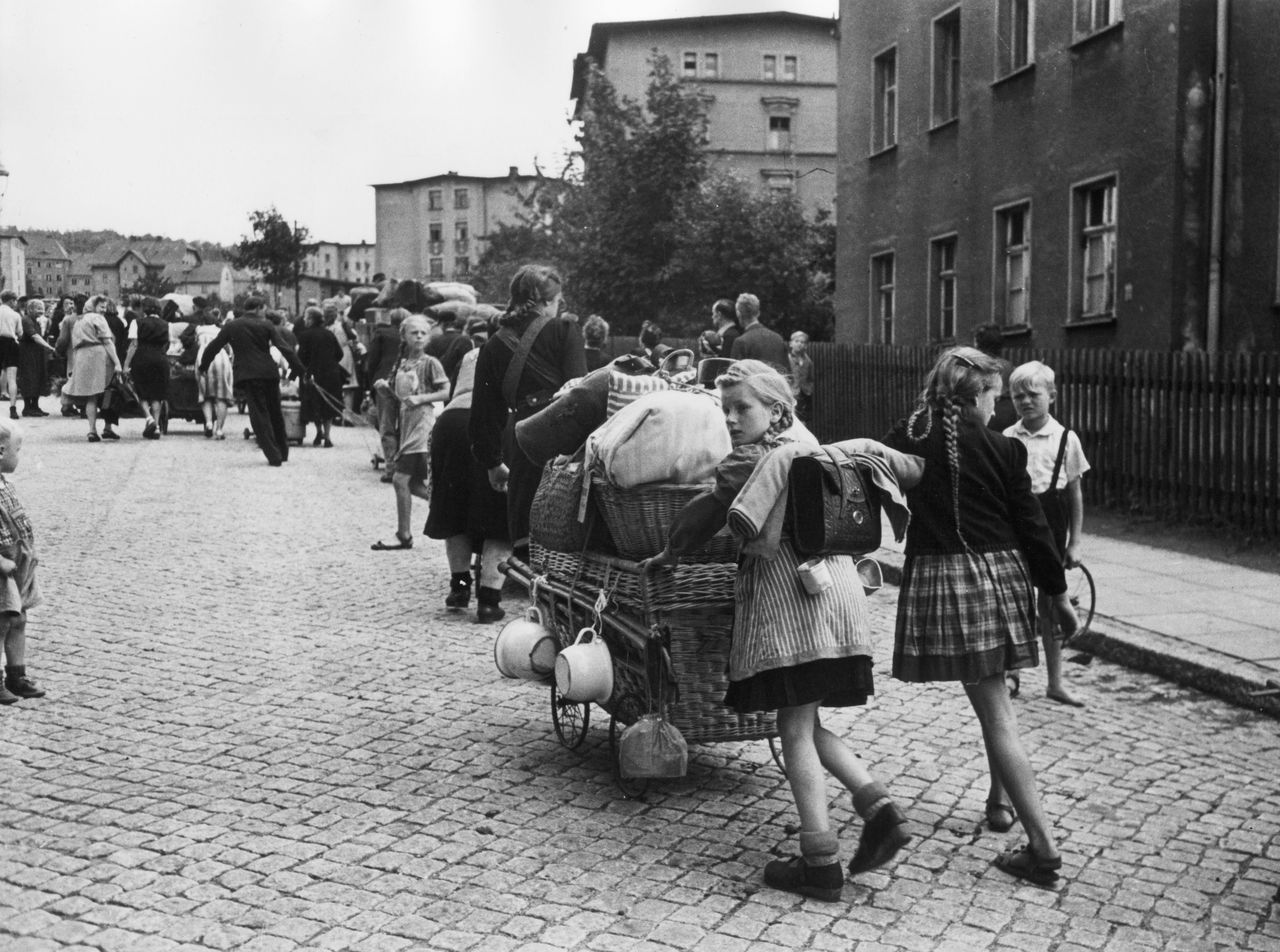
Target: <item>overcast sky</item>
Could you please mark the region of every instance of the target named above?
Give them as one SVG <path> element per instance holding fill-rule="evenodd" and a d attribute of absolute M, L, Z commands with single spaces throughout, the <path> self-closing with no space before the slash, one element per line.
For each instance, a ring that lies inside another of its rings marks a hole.
<path fill-rule="evenodd" d="M 102 228 L 232 243 L 249 230 L 248 212 L 272 205 L 322 239 L 343 242 L 374 241 L 373 183 L 397 182 L 455 170 L 464 174 L 499 175 L 513 165 L 531 173 L 535 159 L 557 169 L 573 140 L 567 121 L 573 57 L 586 49 L 593 22 L 782 10 L 828 17 L 838 14 L 838 0 L 263 0 L 0 0 L 0 161 L 10 173 L 9 189 L 0 208 L 0 226 L 61 229 Z"/>

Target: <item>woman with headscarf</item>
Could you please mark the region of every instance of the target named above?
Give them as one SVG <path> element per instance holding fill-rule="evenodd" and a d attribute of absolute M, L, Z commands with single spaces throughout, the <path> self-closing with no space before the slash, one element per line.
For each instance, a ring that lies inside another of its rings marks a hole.
<path fill-rule="evenodd" d="M 69 361 L 71 376 L 65 392 L 74 399 L 84 401 L 85 414 L 89 424 L 88 442 L 98 443 L 104 438 L 119 439 L 104 420 L 104 435 L 98 436 L 97 423 L 99 405 L 108 384 L 115 374 L 121 372 L 121 364 L 116 348 L 115 338 L 104 316 L 110 302 L 106 296 L 96 295 L 86 303 L 84 312 L 76 321 L 69 334 Z"/>
<path fill-rule="evenodd" d="M 304 313 L 305 328 L 298 333 L 298 358 L 306 368 L 311 378 L 311 383 L 304 382 L 301 389 L 301 421 L 304 427 L 310 422 L 317 427 L 313 446 L 333 447 L 330 437 L 332 421 L 340 413 L 344 376 L 342 362 L 345 356 L 331 327 L 325 327 L 329 314 L 316 307 L 308 307 Z"/>
<path fill-rule="evenodd" d="M 485 345 L 477 359 L 469 432 L 473 452 L 486 469 L 490 484 L 498 492 L 506 491 L 509 533 L 517 557 L 528 558 L 529 513 L 542 470 L 527 458 L 514 439 L 514 425 L 548 404 L 565 381 L 585 375 L 586 367 L 583 338 L 576 322 L 555 319 L 563 304 L 563 282 L 557 271 L 542 265 L 525 265 L 515 274 L 510 287 L 510 299 L 498 331 Z"/>

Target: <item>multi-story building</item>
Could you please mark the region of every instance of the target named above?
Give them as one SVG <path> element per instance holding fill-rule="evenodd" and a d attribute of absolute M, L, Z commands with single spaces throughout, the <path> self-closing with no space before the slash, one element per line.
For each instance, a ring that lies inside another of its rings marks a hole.
<path fill-rule="evenodd" d="M 679 77 L 696 86 L 707 113 L 706 149 L 712 165 L 767 188 L 794 192 L 806 208 L 831 210 L 835 197 L 838 36 L 836 20 L 792 13 L 776 12 L 593 24 L 587 50 L 575 59 L 570 96 L 581 110 L 589 62 L 594 62 L 620 95 L 642 103 L 648 87 L 654 51 L 666 56 Z"/>
<path fill-rule="evenodd" d="M 347 287 L 360 284 L 369 284 L 376 271 L 376 247 L 363 241 L 357 244 L 349 244 L 322 241 L 307 245 L 307 255 L 302 266 L 303 275 L 323 279 L 331 279 Z"/>
<path fill-rule="evenodd" d="M 45 297 L 59 297 L 69 292 L 71 257 L 63 245 L 56 238 L 31 235 L 27 237 L 26 262 L 27 294 Z"/>
<path fill-rule="evenodd" d="M 27 272 L 26 258 L 27 240 L 22 235 L 7 229 L 0 232 L 0 290 L 12 290 L 20 296 L 27 295 L 26 270 Z"/>
<path fill-rule="evenodd" d="M 405 182 L 374 185 L 376 208 L 376 270 L 391 278 L 433 281 L 452 280 L 467 281 L 485 246 L 485 237 L 501 223 L 516 223 L 528 197 L 538 185 L 538 176 L 520 174 L 516 166 L 511 166 L 506 176 L 490 177 L 461 175 L 455 171 Z"/>
<path fill-rule="evenodd" d="M 997 322 L 1014 341 L 1042 347 L 1280 349 L 1280 228 L 1280 130 L 1274 118 L 1280 90 L 1272 46 L 1280 31 L 1280 3 L 1239 0 L 842 0 L 837 305 L 837 340 L 906 344 L 968 342 L 976 325 Z"/>

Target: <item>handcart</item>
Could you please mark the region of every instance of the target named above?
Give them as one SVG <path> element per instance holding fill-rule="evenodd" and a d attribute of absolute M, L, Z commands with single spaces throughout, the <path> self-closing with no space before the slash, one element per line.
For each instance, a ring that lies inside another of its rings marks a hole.
<path fill-rule="evenodd" d="M 626 797 L 640 796 L 649 781 L 622 776 L 619 741 L 623 730 L 647 713 L 658 713 L 659 698 L 666 698 L 663 713 L 689 744 L 767 740 L 775 762 L 785 770 L 778 746 L 774 713 L 739 714 L 723 705 L 734 611 L 733 590 L 736 563 L 687 564 L 647 573 L 634 561 L 587 551 L 576 554 L 555 551 L 533 544 L 528 564 L 513 558 L 508 562 L 510 578 L 524 585 L 561 651 L 573 643 L 578 631 L 588 626 L 606 641 L 612 661 L 613 685 L 607 699 L 597 702 L 609 715 L 609 744 L 615 779 Z M 553 680 L 550 686 L 552 722 L 558 739 L 569 750 L 579 747 L 590 723 L 590 703 L 567 699 Z M 652 638 L 662 639 L 662 670 L 653 669 L 647 649 Z"/>

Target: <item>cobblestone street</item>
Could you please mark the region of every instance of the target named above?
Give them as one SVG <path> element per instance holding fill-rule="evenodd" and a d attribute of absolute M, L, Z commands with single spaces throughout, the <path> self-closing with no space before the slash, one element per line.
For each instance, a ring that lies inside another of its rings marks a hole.
<path fill-rule="evenodd" d="M 206 442 L 195 426 L 177 421 L 164 441 L 140 441 L 141 421 L 125 420 L 120 444 L 86 444 L 84 422 L 53 417 L 30 423 L 16 486 L 35 524 L 46 605 L 32 611 L 27 667 L 49 696 L 1 710 L 0 947 L 5 950 L 331 949 L 856 950 L 1280 950 L 1280 723 L 1104 661 L 1069 665 L 1072 684 L 1090 703 L 1077 711 L 1045 701 L 1042 670 L 1025 675 L 1017 712 L 1064 855 L 1064 883 L 1054 892 L 1020 885 L 989 866 L 1021 833 L 992 834 L 981 825 L 987 770 L 976 723 L 958 686 L 910 687 L 888 678 L 895 589 L 873 596 L 879 635 L 877 698 L 866 710 L 828 715 L 826 722 L 852 740 L 909 813 L 916 838 L 895 865 L 846 883 L 843 903 L 823 904 L 763 888 L 760 871 L 771 857 L 797 850 L 790 793 L 764 742 L 691 748 L 689 775 L 628 801 L 615 786 L 603 711 L 578 751 L 561 748 L 552 728 L 547 688 L 500 678 L 492 660 L 493 627 L 442 610 L 449 579 L 441 546 L 419 536 L 412 552 L 369 552 L 370 542 L 394 533 L 393 494 L 368 464 L 374 441 L 369 430 L 335 429 L 336 449 L 293 448 L 284 467 L 270 469 L 233 414 L 226 443 Z M 861 821 L 831 786 L 845 862 L 855 848 Z"/>

